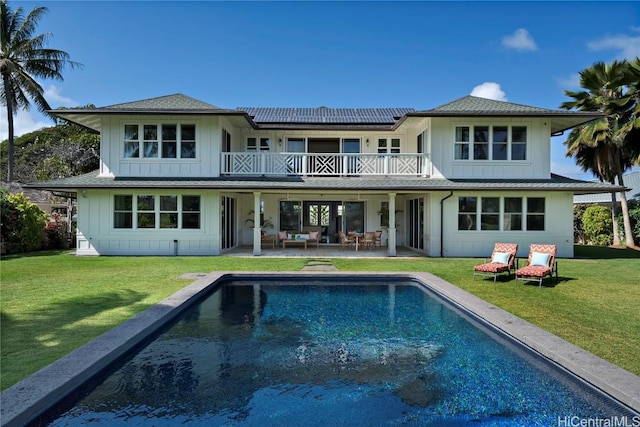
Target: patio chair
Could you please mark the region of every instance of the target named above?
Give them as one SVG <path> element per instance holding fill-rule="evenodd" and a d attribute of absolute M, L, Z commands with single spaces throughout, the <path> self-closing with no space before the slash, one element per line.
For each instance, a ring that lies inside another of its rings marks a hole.
<path fill-rule="evenodd" d="M 381 242 L 382 236 L 382 230 L 376 230 L 375 233 L 375 238 L 374 247 L 379 247 L 381 250 L 382 248 Z"/>
<path fill-rule="evenodd" d="M 492 276 L 495 284 L 498 275 L 506 272 L 509 277 L 512 269 L 515 270 L 515 262 L 518 246 L 517 244 L 509 243 L 496 243 L 493 250 L 491 257 L 482 264 L 474 266 L 473 280 L 476 275 L 485 276 Z"/>
<path fill-rule="evenodd" d="M 346 246 L 350 247 L 355 245 L 355 238 L 352 238 L 345 235 L 343 231 L 338 231 L 339 243 L 340 246 Z"/>
<path fill-rule="evenodd" d="M 375 246 L 375 232 L 365 232 L 363 236 L 360 241 L 363 248 L 364 249 L 373 249 Z"/>
<path fill-rule="evenodd" d="M 531 244 L 527 263 L 524 267 L 516 269 L 516 279 L 518 280 L 538 282 L 540 288 L 544 278 L 548 276 L 551 277 L 555 274 L 557 282 L 558 278 L 557 260 L 555 260 L 556 252 L 556 245 L 544 244 Z"/>

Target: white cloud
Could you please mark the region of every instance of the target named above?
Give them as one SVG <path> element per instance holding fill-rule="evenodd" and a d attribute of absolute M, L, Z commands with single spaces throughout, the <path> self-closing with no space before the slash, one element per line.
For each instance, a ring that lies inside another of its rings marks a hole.
<path fill-rule="evenodd" d="M 580 88 L 580 75 L 581 74 L 577 73 L 565 78 L 557 78 L 556 80 L 559 86 L 566 90 L 572 90 Z"/>
<path fill-rule="evenodd" d="M 75 106 L 78 104 L 71 99 L 61 95 L 60 92 L 60 88 L 54 85 L 50 85 L 44 89 L 44 96 L 47 101 L 52 108 L 55 108 L 59 106 L 70 107 Z"/>
<path fill-rule="evenodd" d="M 599 40 L 593 41 L 588 43 L 587 46 L 590 50 L 596 51 L 611 50 L 617 51 L 616 57 L 627 59 L 635 59 L 636 57 L 640 57 L 640 36 L 632 36 L 620 34 L 621 35 L 606 36 Z"/>
<path fill-rule="evenodd" d="M 470 94 L 470 95 L 478 97 L 491 99 L 501 101 L 507 101 L 506 94 L 501 88 L 499 84 L 494 82 L 486 82 L 474 87 Z"/>
<path fill-rule="evenodd" d="M 538 48 L 534 40 L 528 31 L 524 28 L 520 28 L 510 35 L 503 37 L 502 41 L 502 45 L 507 48 L 522 52 L 527 51 L 536 51 Z"/>
<path fill-rule="evenodd" d="M 38 112 L 20 110 L 14 117 L 14 138 L 45 127 L 49 127 L 54 125 L 53 121 L 43 116 Z M 0 141 L 5 141 L 8 137 L 8 125 L 5 120 L 0 120 Z M 6 110 L 3 109 L 2 113 L 6 118 Z"/>
<path fill-rule="evenodd" d="M 18 137 L 25 134 L 45 127 L 49 127 L 54 125 L 53 120 L 41 114 L 37 109 L 32 102 L 30 111 L 20 110 L 14 116 L 14 136 Z M 68 107 L 77 106 L 77 102 L 60 94 L 60 88 L 54 85 L 50 85 L 44 88 L 44 97 L 52 108 L 56 108 L 62 106 Z M 6 109 L 3 107 L 0 113 L 4 119 L 0 121 L 0 142 L 5 141 L 8 137 L 8 125 L 6 122 Z"/>

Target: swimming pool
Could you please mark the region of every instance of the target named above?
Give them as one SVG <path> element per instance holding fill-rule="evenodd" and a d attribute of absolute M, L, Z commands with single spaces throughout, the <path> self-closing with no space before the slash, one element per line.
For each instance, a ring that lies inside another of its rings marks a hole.
<path fill-rule="evenodd" d="M 354 278 L 325 279 L 299 278 L 297 284 L 272 278 L 226 281 L 199 303 L 192 306 L 162 332 L 112 370 L 96 378 L 36 423 L 46 425 L 178 425 L 367 425 L 556 425 L 563 418 L 598 419 L 627 416 L 630 421 L 635 414 L 443 299 L 415 281 L 371 276 L 365 280 Z"/>

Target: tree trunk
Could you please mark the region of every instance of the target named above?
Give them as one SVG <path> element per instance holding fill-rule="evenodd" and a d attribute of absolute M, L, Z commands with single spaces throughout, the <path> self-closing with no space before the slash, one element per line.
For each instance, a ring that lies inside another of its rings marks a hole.
<path fill-rule="evenodd" d="M 621 246 L 621 242 L 620 238 L 619 229 L 617 221 L 616 208 L 617 204 L 616 199 L 616 193 L 611 192 L 611 197 L 612 198 L 611 205 L 612 228 L 613 234 L 613 246 Z"/>
<path fill-rule="evenodd" d="M 5 94 L 6 107 L 8 124 L 8 135 L 7 148 L 8 152 L 7 159 L 7 170 L 8 172 L 7 179 L 9 183 L 13 182 L 14 174 L 14 132 L 13 109 L 12 100 L 13 102 L 13 94 L 10 88 L 10 82 L 8 76 L 3 72 L 3 87 Z"/>
<path fill-rule="evenodd" d="M 625 239 L 625 243 L 628 248 L 635 248 L 635 244 L 633 236 L 629 214 L 628 206 L 626 196 L 626 192 L 620 192 L 620 201 L 623 218 Z M 618 174 L 618 183 L 620 186 L 624 186 L 622 174 Z"/>

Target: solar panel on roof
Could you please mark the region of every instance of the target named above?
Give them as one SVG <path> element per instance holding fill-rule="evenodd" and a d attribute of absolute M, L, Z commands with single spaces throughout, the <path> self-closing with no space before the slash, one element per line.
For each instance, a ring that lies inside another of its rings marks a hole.
<path fill-rule="evenodd" d="M 255 122 L 270 123 L 346 123 L 352 124 L 357 123 L 387 123 L 392 124 L 407 113 L 414 110 L 410 108 L 333 108 L 325 107 L 311 108 L 305 107 L 301 108 L 265 107 L 248 107 L 237 109 L 245 112 L 254 117 Z"/>

